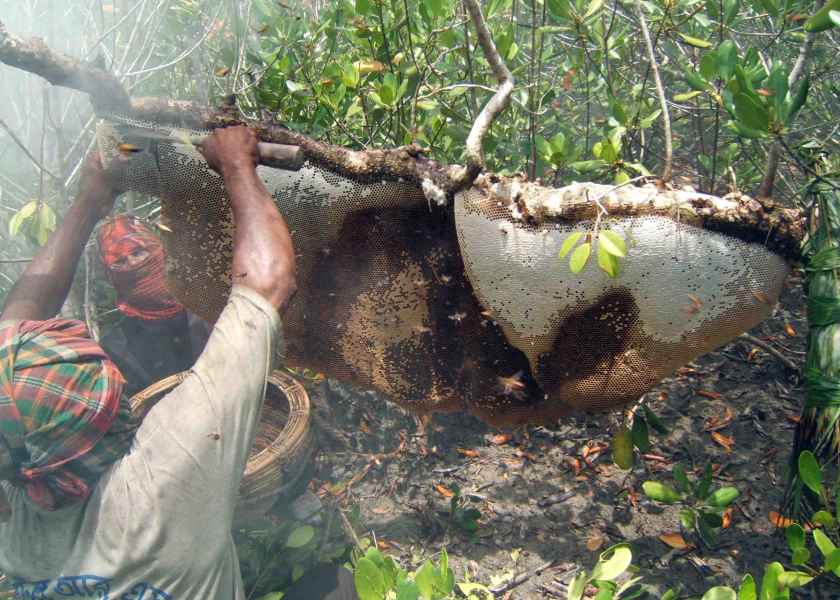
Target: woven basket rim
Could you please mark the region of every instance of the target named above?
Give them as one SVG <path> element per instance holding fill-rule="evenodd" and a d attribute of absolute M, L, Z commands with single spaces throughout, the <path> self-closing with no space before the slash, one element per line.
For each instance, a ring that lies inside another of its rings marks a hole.
<path fill-rule="evenodd" d="M 286 457 L 292 457 L 304 441 L 309 431 L 310 419 L 310 400 L 305 387 L 294 377 L 282 370 L 276 369 L 267 376 L 267 383 L 275 386 L 286 399 L 289 407 L 288 419 L 273 441 L 254 455 L 249 456 L 243 478 L 253 478 L 270 469 L 276 462 L 283 462 Z M 132 396 L 129 401 L 132 412 L 145 412 L 151 399 L 178 386 L 190 375 L 191 371 L 187 370 L 173 374 L 154 383 Z"/>

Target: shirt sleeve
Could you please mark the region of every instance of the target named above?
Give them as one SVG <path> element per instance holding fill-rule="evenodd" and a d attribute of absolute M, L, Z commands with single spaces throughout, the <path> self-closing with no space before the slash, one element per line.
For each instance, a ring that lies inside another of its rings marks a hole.
<path fill-rule="evenodd" d="M 151 409 L 138 430 L 132 450 L 120 467 L 120 476 L 131 488 L 132 501 L 148 505 L 142 510 L 153 510 L 160 515 L 165 515 L 170 527 L 177 531 L 179 522 L 193 529 L 200 523 L 206 535 L 211 528 L 221 535 L 228 535 L 238 494 L 238 489 L 257 429 L 274 346 L 281 324 L 275 308 L 256 292 L 243 286 L 234 286 L 229 301 L 215 325 L 205 348 L 187 378 Z"/>

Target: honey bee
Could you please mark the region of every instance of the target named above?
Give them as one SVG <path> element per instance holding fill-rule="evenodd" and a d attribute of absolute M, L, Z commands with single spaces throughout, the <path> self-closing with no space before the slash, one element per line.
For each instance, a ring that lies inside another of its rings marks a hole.
<path fill-rule="evenodd" d="M 497 383 L 504 395 L 511 396 L 521 400 L 524 396 L 525 383 L 522 381 L 523 371 L 519 371 L 508 377 L 500 376 L 497 377 Z"/>
<path fill-rule="evenodd" d="M 692 294 L 688 294 L 688 296 L 691 301 L 691 305 L 685 308 L 688 315 L 691 316 L 697 313 L 702 307 L 702 303 L 697 296 Z"/>
<path fill-rule="evenodd" d="M 141 148 L 133 144 L 127 143 L 122 143 L 117 146 L 118 151 L 125 156 L 136 153 L 143 151 Z"/>
<path fill-rule="evenodd" d="M 231 70 L 227 67 L 221 67 L 217 69 L 216 68 L 215 75 L 218 77 L 223 77 L 227 75 L 230 71 Z"/>
<path fill-rule="evenodd" d="M 764 292 L 760 290 L 754 290 L 752 293 L 753 297 L 760 302 L 764 304 L 770 305 L 771 304 L 770 300 Z"/>
<path fill-rule="evenodd" d="M 257 33 L 262 34 L 263 34 L 267 33 L 269 29 L 269 25 L 267 24 L 264 25 L 257 29 Z"/>
<path fill-rule="evenodd" d="M 466 313 L 461 312 L 457 312 L 453 314 L 448 316 L 449 319 L 459 324 L 467 316 Z"/>
<path fill-rule="evenodd" d="M 155 224 L 158 228 L 166 232 L 171 233 L 173 232 L 173 230 L 165 224 L 159 222 Z"/>
<path fill-rule="evenodd" d="M 431 333 L 432 330 L 430 328 L 420 325 L 418 325 L 413 327 L 413 329 L 416 333 L 421 334 Z"/>

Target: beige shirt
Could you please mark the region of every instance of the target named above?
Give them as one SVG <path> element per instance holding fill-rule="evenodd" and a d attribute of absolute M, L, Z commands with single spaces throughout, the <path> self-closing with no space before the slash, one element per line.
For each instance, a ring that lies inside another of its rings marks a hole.
<path fill-rule="evenodd" d="M 2 482 L 13 509 L 10 521 L 0 525 L 0 571 L 8 575 L 20 599 L 48 600 L 87 598 L 118 600 L 245 600 L 231 528 L 238 489 L 256 431 L 279 322 L 275 309 L 255 291 L 237 285 L 189 377 L 153 407 L 140 426 L 130 452 L 102 477 L 87 502 L 49 513 L 31 504 L 21 491 Z"/>

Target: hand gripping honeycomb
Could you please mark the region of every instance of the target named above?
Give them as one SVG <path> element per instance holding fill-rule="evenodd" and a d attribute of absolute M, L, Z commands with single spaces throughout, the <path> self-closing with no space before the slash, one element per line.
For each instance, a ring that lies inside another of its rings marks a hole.
<path fill-rule="evenodd" d="M 284 316 L 287 364 L 322 370 L 326 375 L 375 388 L 414 413 L 466 410 L 495 425 L 550 421 L 573 410 L 606 410 L 633 401 L 677 367 L 737 336 L 771 314 L 788 269 L 785 260 L 762 244 L 680 221 L 679 214 L 629 214 L 603 217 L 598 224 L 624 236 L 630 249 L 615 280 L 600 270 L 594 257 L 580 274 L 571 274 L 568 262 L 557 258 L 561 243 L 573 231 L 593 232 L 593 219 L 525 221 L 477 185 L 457 195 L 453 206 L 441 207 L 427 201 L 420 186 L 409 182 L 377 180 L 355 181 L 309 161 L 297 172 L 258 166 L 258 173 L 289 224 L 298 257 L 298 291 Z M 118 143 L 129 141 L 149 151 L 136 154 L 122 173 L 126 187 L 161 197 L 163 235 L 168 257 L 168 282 L 174 294 L 193 311 L 213 322 L 230 292 L 233 218 L 221 181 L 189 143 L 151 141 L 142 134 L 156 126 L 140 123 L 132 127 L 101 127 L 99 141 L 105 159 L 116 157 Z M 550 195 L 554 190 L 531 185 L 532 195 Z"/>

